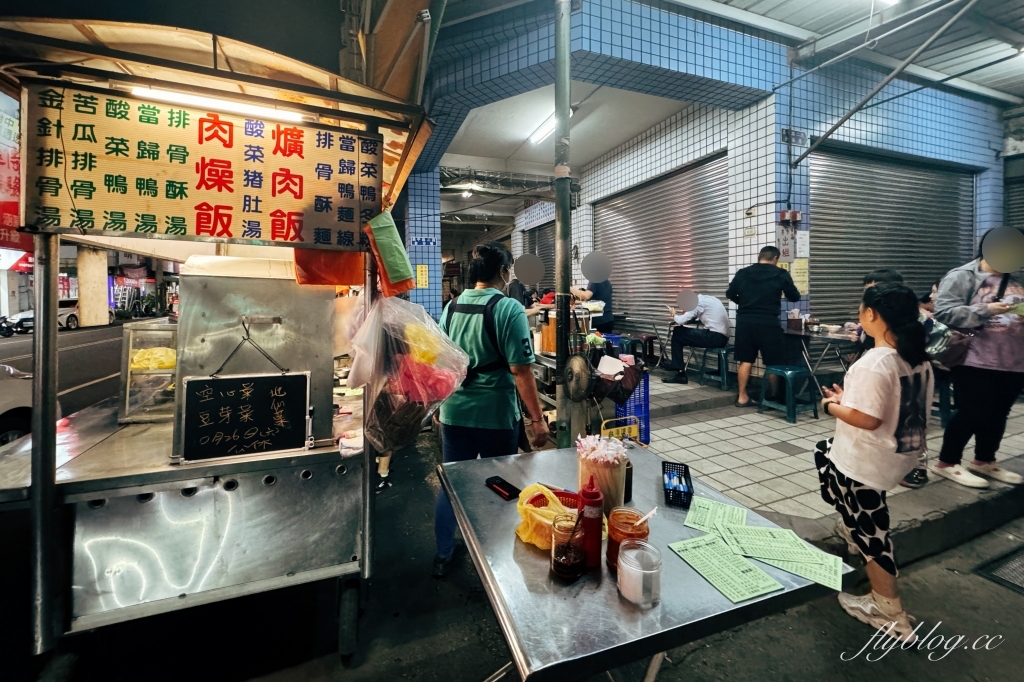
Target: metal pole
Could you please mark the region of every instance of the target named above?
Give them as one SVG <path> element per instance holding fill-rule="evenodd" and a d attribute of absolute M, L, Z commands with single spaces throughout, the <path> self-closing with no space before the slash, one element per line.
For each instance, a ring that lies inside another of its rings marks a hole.
<path fill-rule="evenodd" d="M 563 383 L 563 378 L 568 358 L 568 340 L 570 325 L 570 306 L 571 194 L 569 130 L 571 97 L 570 34 L 571 0 L 555 0 L 555 116 L 556 120 L 555 139 L 555 247 L 556 361 L 557 447 L 567 448 L 572 446 L 571 421 L 571 404 Z"/>
<path fill-rule="evenodd" d="M 843 53 L 824 62 L 787 81 L 771 88 L 773 92 L 802 79 L 821 69 L 844 60 L 863 49 L 867 48 L 892 35 L 904 29 L 944 11 L 963 0 L 951 0 L 953 1 L 932 10 L 873 39 L 864 42 Z"/>
<path fill-rule="evenodd" d="M 55 625 L 54 587 L 55 567 L 55 498 L 57 395 L 57 325 L 59 250 L 59 237 L 54 234 L 35 234 L 34 239 L 34 281 L 35 313 L 32 428 L 32 450 L 30 500 L 31 522 L 31 580 L 32 600 L 31 609 L 32 653 L 38 655 L 52 650 L 57 636 Z"/>
<path fill-rule="evenodd" d="M 1008 60 L 1020 58 L 1023 53 L 1017 52 L 960 72 L 949 75 L 941 79 L 936 81 L 931 85 L 919 86 L 915 88 L 867 105 L 863 109 L 870 109 L 892 101 L 921 91 L 930 87 L 944 83 L 999 64 Z"/>
<path fill-rule="evenodd" d="M 976 4 L 979 0 L 971 0 L 934 33 L 852 109 L 834 125 L 791 164 L 791 168 L 797 168 L 802 161 L 816 148 L 858 112 L 869 101 L 894 79 L 950 27 Z"/>
<path fill-rule="evenodd" d="M 364 434 L 363 479 L 363 513 L 362 522 L 363 552 L 361 568 L 361 577 L 368 580 L 372 575 L 373 541 L 373 521 L 375 510 L 374 474 L 376 470 L 376 452 Z M 367 316 L 376 297 L 377 265 L 372 253 L 366 252 L 364 256 L 364 310 Z M 363 420 L 369 415 L 372 405 L 369 401 L 368 391 L 364 390 L 363 401 Z"/>

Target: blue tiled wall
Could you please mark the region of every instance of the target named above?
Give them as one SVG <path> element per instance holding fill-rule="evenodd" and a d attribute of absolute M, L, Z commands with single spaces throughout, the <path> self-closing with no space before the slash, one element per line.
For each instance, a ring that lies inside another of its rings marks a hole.
<path fill-rule="evenodd" d="M 807 162 L 789 176 L 781 129 L 793 128 L 811 137 L 822 134 L 883 77 L 878 71 L 850 62 L 839 64 L 772 94 L 772 87 L 801 72 L 789 70 L 785 45 L 746 31 L 682 16 L 668 3 L 640 3 L 627 0 L 584 0 L 582 9 L 572 15 L 573 79 L 687 101 L 691 106 L 588 165 L 582 171 L 582 204 L 573 214 L 573 239 L 583 257 L 592 247 L 593 202 L 727 147 L 729 156 L 730 273 L 754 261 L 759 248 L 775 241 L 774 212 L 789 192 L 793 208 L 808 212 Z M 464 29 L 439 41 L 430 76 L 428 110 L 437 125 L 416 169 L 433 169 L 471 109 L 553 83 L 553 14 L 530 15 L 530 6 L 467 23 Z M 1002 166 L 995 157 L 1003 142 L 998 107 L 941 91 L 925 90 L 859 113 L 835 134 L 835 140 L 983 168 L 977 175 L 975 229 L 979 234 L 1002 220 Z M 877 101 L 916 86 L 897 79 L 878 96 Z M 760 204 L 753 218 L 745 217 L 746 208 Z M 807 309 L 806 298 L 796 306 Z"/>
<path fill-rule="evenodd" d="M 406 245 L 414 271 L 417 265 L 424 264 L 428 266 L 429 278 L 429 287 L 424 289 L 416 288 L 410 292 L 410 300 L 421 305 L 436 319 L 441 313 L 440 191 L 439 169 L 435 168 L 428 172 L 410 174 L 406 189 L 408 196 L 408 209 L 406 223 Z"/>

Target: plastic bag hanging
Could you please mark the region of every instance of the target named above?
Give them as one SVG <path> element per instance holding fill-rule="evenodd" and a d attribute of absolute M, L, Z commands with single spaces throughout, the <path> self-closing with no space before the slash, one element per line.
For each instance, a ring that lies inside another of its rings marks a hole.
<path fill-rule="evenodd" d="M 374 304 L 353 341 L 356 355 L 349 378 L 351 387 L 365 384 L 371 407 L 364 419 L 365 436 L 379 452 L 388 452 L 413 442 L 420 431 L 422 423 L 448 397 L 460 386 L 466 375 L 469 357 L 444 334 L 423 307 L 397 298 L 380 298 Z"/>

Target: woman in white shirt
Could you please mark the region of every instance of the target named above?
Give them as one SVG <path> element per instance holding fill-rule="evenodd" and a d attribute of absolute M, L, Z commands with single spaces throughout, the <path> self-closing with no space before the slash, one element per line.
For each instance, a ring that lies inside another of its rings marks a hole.
<path fill-rule="evenodd" d="M 836 508 L 841 517 L 836 530 L 846 541 L 850 552 L 863 555 L 872 589 L 870 594 L 858 597 L 841 592 L 839 602 L 847 613 L 898 640 L 913 641 L 916 637 L 896 590 L 897 571 L 890 534 L 890 522 L 885 491 L 892 489 L 914 468 L 927 445 L 926 430 L 934 379 L 926 351 L 926 333 L 919 319 L 917 298 L 911 289 L 899 283 L 882 283 L 865 290 L 860 310 L 860 322 L 866 333 L 874 339 L 875 345 L 853 364 L 845 378 L 845 388 L 826 389 L 823 410 L 837 418 L 835 437 L 819 443 L 814 456 L 823 499 Z"/>

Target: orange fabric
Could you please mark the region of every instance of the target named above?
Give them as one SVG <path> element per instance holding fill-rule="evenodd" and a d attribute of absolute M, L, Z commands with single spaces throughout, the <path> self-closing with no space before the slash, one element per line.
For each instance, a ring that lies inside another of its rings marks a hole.
<path fill-rule="evenodd" d="M 380 280 L 382 292 L 384 296 L 390 297 L 415 288 L 415 279 L 411 278 L 392 283 L 388 278 L 386 269 L 379 254 L 372 230 L 367 224 L 362 229 L 368 236 L 371 249 L 377 264 L 378 275 Z"/>
<path fill-rule="evenodd" d="M 300 284 L 311 285 L 362 285 L 364 281 L 364 252 L 295 248 L 294 252 L 296 281 Z"/>

